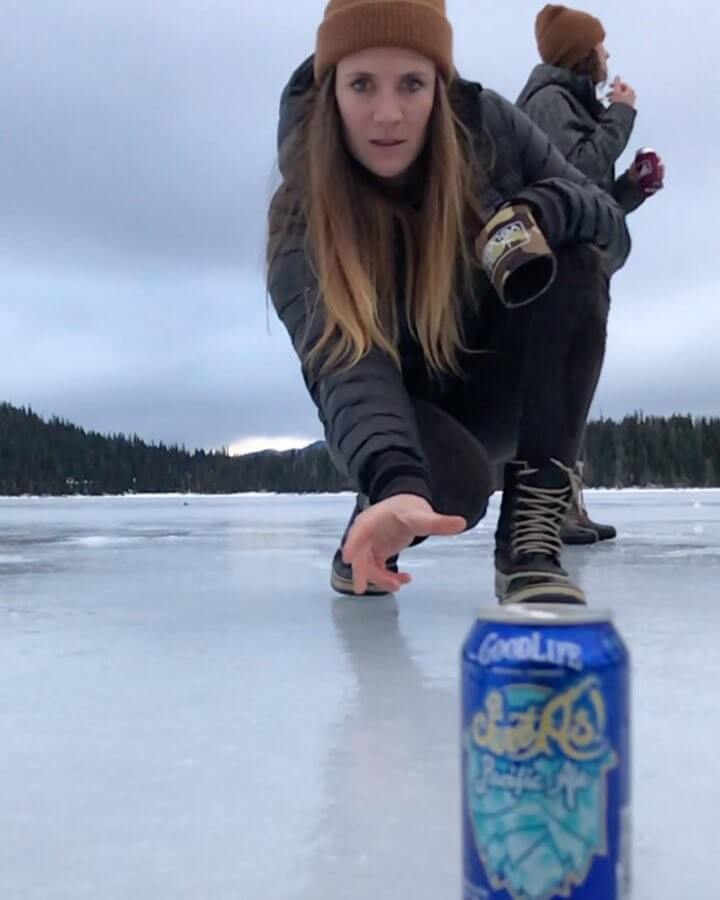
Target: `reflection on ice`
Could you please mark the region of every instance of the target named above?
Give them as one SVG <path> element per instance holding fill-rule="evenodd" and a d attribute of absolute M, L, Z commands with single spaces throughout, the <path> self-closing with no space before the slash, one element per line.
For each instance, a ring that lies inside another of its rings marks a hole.
<path fill-rule="evenodd" d="M 334 598 L 328 587 L 329 562 L 352 505 L 350 497 L 157 497 L 0 500 L 0 798 L 0 897 L 21 900 L 235 900 L 251 896 L 271 900 L 361 900 L 371 896 L 428 900 L 459 898 L 460 871 L 457 678 L 460 646 L 478 606 L 491 602 L 491 555 L 497 497 L 480 528 L 452 540 L 431 540 L 404 557 L 416 581 L 399 596 L 370 601 Z M 618 525 L 618 541 L 569 551 L 565 560 L 596 606 L 611 607 L 633 654 L 635 745 L 635 900 L 716 897 L 714 812 L 719 802 L 720 606 L 717 594 L 720 549 L 720 492 L 591 492 L 587 501 L 594 516 Z"/>

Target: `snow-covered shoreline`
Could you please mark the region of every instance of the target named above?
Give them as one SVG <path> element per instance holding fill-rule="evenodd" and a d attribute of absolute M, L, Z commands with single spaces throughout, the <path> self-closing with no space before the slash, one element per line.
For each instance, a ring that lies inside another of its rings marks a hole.
<path fill-rule="evenodd" d="M 0 502 L 24 500 L 30 501 L 45 500 L 93 501 L 114 499 L 119 500 L 176 499 L 241 499 L 314 498 L 318 499 L 353 496 L 352 491 L 340 492 L 310 493 L 250 492 L 226 493 L 150 493 L 137 493 L 86 495 L 78 494 L 56 495 L 32 495 L 28 494 L 18 495 L 0 495 Z M 692 487 L 684 488 L 644 487 L 610 488 L 584 488 L 586 494 L 637 494 L 702 493 L 720 493 L 720 487 Z"/>

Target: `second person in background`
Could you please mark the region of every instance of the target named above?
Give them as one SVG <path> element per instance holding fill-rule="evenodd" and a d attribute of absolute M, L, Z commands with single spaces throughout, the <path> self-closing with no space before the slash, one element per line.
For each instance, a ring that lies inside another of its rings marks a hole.
<path fill-rule="evenodd" d="M 635 210 L 663 186 L 664 166 L 659 158 L 652 161 L 650 173 L 642 173 L 637 161 L 617 178 L 615 164 L 628 145 L 635 124 L 637 99 L 634 89 L 618 76 L 613 81 L 607 95 L 608 107 L 598 97 L 598 88 L 607 82 L 609 54 L 604 44 L 606 33 L 602 23 L 592 15 L 560 5 L 546 5 L 537 16 L 535 30 L 541 62 L 534 69 L 516 104 L 543 130 L 568 161 L 614 198 L 627 214 Z M 563 525 L 562 538 L 567 544 L 581 544 L 614 538 L 617 532 L 613 526 L 600 524 L 590 519 L 582 497 L 582 462 L 578 461 L 572 474 L 573 500 Z"/>

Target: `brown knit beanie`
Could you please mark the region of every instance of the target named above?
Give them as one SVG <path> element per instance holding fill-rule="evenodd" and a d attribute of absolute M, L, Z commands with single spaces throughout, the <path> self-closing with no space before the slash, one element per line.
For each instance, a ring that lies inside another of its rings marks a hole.
<path fill-rule="evenodd" d="M 365 49 L 376 47 L 399 47 L 413 50 L 433 60 L 442 76 L 449 81 L 453 73 L 452 44 L 452 28 L 446 16 L 444 0 L 330 0 L 326 8 L 324 19 L 318 29 L 315 59 L 315 79 L 318 84 L 338 62 L 347 56 Z"/>
<path fill-rule="evenodd" d="M 606 33 L 600 21 L 592 15 L 560 5 L 547 4 L 538 15 L 535 27 L 536 36 L 541 59 L 547 64 L 571 69 L 587 57 L 594 48 L 605 39 Z"/>

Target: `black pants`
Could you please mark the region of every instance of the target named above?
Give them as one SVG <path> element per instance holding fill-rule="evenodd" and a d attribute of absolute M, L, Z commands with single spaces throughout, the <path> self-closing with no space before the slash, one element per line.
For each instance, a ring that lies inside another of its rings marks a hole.
<path fill-rule="evenodd" d="M 492 324 L 462 358 L 463 377 L 444 378 L 441 383 L 407 386 L 413 398 L 423 448 L 430 466 L 434 506 L 438 512 L 463 515 L 471 528 L 484 516 L 495 481 L 495 473 L 499 462 L 515 457 L 537 467 L 555 458 L 569 467 L 575 463 L 604 359 L 609 301 L 608 284 L 597 249 L 589 244 L 574 244 L 557 252 L 558 273 L 551 289 L 531 304 L 516 310 L 505 310 L 494 295 L 487 299 L 485 313 Z"/>

